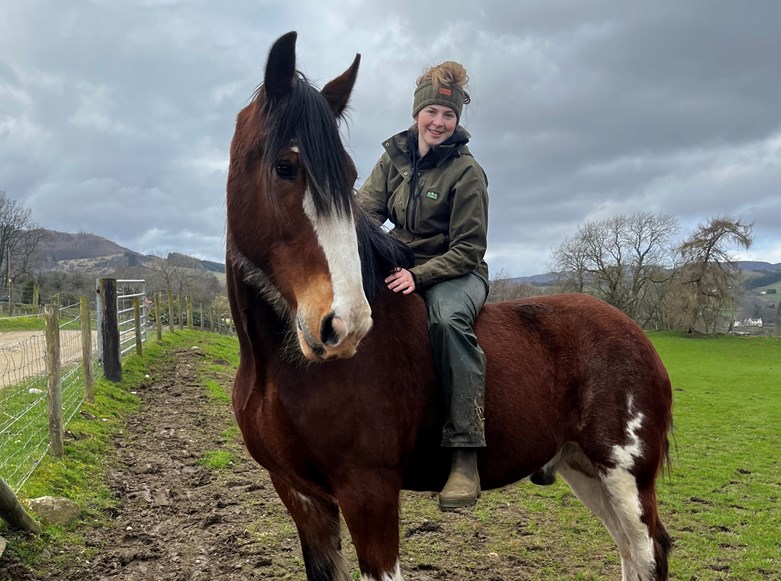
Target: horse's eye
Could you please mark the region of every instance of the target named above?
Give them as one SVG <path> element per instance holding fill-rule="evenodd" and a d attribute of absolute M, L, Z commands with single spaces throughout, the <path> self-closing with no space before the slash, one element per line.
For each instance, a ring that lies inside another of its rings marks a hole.
<path fill-rule="evenodd" d="M 287 161 L 278 161 L 274 168 L 279 178 L 285 180 L 290 181 L 295 180 L 297 174 L 297 170 L 295 165 Z"/>

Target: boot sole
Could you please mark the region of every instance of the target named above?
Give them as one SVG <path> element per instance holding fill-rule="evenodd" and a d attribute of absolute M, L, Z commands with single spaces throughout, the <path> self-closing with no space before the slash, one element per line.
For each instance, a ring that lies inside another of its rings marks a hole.
<path fill-rule="evenodd" d="M 470 507 L 476 504 L 477 500 L 480 496 L 479 492 L 476 498 L 450 499 L 443 499 L 441 496 L 439 499 L 439 505 L 441 510 L 447 510 Z"/>

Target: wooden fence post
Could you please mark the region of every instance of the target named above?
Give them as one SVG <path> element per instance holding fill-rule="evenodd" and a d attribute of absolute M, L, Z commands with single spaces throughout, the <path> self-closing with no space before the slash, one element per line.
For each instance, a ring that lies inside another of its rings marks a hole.
<path fill-rule="evenodd" d="M 108 380 L 116 382 L 122 381 L 121 350 L 117 308 L 117 290 L 116 279 L 102 278 L 99 282 L 99 294 L 101 298 L 101 329 L 103 352 L 103 363 L 104 375 Z"/>
<path fill-rule="evenodd" d="M 135 333 L 136 351 L 137 355 L 142 356 L 142 338 L 141 315 L 140 297 L 134 297 L 133 299 L 134 319 Z"/>
<path fill-rule="evenodd" d="M 64 455 L 63 434 L 63 423 L 60 358 L 59 310 L 57 305 L 47 304 L 44 308 L 45 323 L 46 355 L 48 387 L 48 416 L 49 438 L 49 452 L 54 456 L 61 459 Z"/>
<path fill-rule="evenodd" d="M 80 320 L 82 343 L 83 372 L 85 387 L 85 400 L 91 403 L 94 402 L 94 379 L 92 361 L 92 339 L 91 324 L 89 306 L 89 298 L 85 296 L 80 296 Z"/>
<path fill-rule="evenodd" d="M 25 530 L 36 534 L 40 534 L 41 530 L 39 525 L 33 520 L 20 503 L 13 491 L 1 477 L 0 479 L 0 516 L 14 528 Z"/>
<path fill-rule="evenodd" d="M 155 294 L 154 298 L 155 306 L 155 312 L 156 326 L 157 338 L 158 342 L 162 342 L 162 331 L 161 310 L 160 306 L 161 300 L 161 296 L 159 292 Z"/>
<path fill-rule="evenodd" d="M 32 314 L 39 314 L 40 291 L 40 287 L 36 282 L 33 286 L 32 310 Z"/>
<path fill-rule="evenodd" d="M 9 296 L 8 310 L 9 316 L 13 316 L 14 314 L 13 286 L 13 280 L 9 278 L 8 281 L 8 298 Z"/>
<path fill-rule="evenodd" d="M 199 305 L 200 326 L 200 331 L 204 331 L 205 326 L 204 325 L 203 304 L 201 302 Z"/>
<path fill-rule="evenodd" d="M 172 333 L 175 331 L 174 324 L 173 296 L 172 292 L 169 288 L 168 293 L 168 302 L 169 324 L 169 329 Z"/>
<path fill-rule="evenodd" d="M 182 296 L 182 292 L 178 291 L 177 295 L 178 309 L 178 321 L 180 330 L 183 330 L 185 326 L 184 320 L 184 316 Z"/>
<path fill-rule="evenodd" d="M 193 320 L 193 316 L 192 299 L 190 295 L 187 295 L 185 301 L 186 301 L 187 321 L 187 327 L 192 330 L 194 327 Z"/>

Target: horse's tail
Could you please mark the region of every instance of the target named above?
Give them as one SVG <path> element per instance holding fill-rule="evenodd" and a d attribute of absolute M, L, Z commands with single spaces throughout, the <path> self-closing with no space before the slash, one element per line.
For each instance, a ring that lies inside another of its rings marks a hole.
<path fill-rule="evenodd" d="M 671 448 L 674 447 L 677 456 L 677 443 L 675 439 L 674 428 L 673 422 L 671 417 L 670 421 L 670 425 L 664 441 L 664 451 L 659 468 L 659 472 L 667 475 L 668 480 L 670 480 L 672 476 L 672 459 Z"/>
<path fill-rule="evenodd" d="M 655 577 L 656 581 L 665 581 L 669 578 L 668 565 L 668 558 L 673 546 L 673 542 L 671 537 L 657 514 L 653 535 L 655 564 Z"/>
<path fill-rule="evenodd" d="M 655 522 L 652 529 L 655 563 L 655 577 L 656 581 L 665 581 L 669 578 L 668 563 L 668 557 L 673 547 L 673 541 L 657 512 L 655 518 Z M 666 472 L 669 481 L 672 475 L 672 455 L 671 450 L 674 445 L 677 455 L 677 444 L 675 440 L 673 420 L 671 415 L 667 433 L 664 442 L 664 449 L 662 457 L 660 461 L 659 472 L 663 474 Z"/>

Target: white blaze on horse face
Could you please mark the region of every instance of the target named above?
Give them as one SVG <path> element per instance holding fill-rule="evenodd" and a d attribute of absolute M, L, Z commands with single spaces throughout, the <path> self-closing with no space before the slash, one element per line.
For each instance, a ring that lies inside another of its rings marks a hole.
<path fill-rule="evenodd" d="M 320 245 L 323 250 L 328 263 L 333 291 L 333 301 L 332 308 L 334 315 L 344 322 L 347 335 L 354 335 L 361 338 L 368 332 L 372 325 L 371 310 L 363 290 L 361 267 L 356 230 L 351 213 L 341 215 L 334 210 L 328 217 L 321 217 L 317 215 L 311 192 L 307 189 L 303 202 L 303 208 L 313 227 Z"/>

